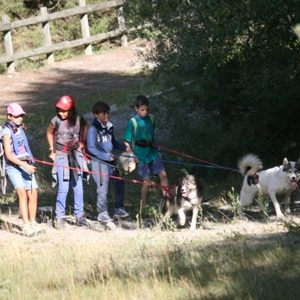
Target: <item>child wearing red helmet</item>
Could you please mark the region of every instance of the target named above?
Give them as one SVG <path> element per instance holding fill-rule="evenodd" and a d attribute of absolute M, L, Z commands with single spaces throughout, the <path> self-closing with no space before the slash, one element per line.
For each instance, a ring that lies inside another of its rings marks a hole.
<path fill-rule="evenodd" d="M 50 155 L 49 156 L 55 163 L 55 167 L 58 183 L 58 189 L 56 199 L 56 205 L 55 210 L 56 220 L 55 224 L 56 228 L 61 229 L 65 228 L 65 220 L 66 200 L 70 184 L 72 186 L 74 197 L 74 214 L 76 218 L 76 224 L 79 226 L 88 226 L 88 223 L 84 216 L 83 183 L 82 184 L 84 158 L 82 151 L 83 150 L 87 132 L 87 125 L 84 119 L 78 115 L 75 106 L 75 102 L 72 96 L 64 95 L 59 98 L 56 104 L 57 115 L 51 119 L 50 123 L 47 130 L 47 139 L 49 146 Z"/>

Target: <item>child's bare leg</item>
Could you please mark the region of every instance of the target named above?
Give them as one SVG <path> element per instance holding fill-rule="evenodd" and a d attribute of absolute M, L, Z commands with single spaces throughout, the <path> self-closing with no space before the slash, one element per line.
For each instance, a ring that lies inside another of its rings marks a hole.
<path fill-rule="evenodd" d="M 19 213 L 20 213 L 24 224 L 28 223 L 28 211 L 27 194 L 25 189 L 23 188 L 17 188 L 16 191 L 18 196 L 19 202 Z"/>
<path fill-rule="evenodd" d="M 37 208 L 37 202 L 38 194 L 36 189 L 32 189 L 27 191 L 28 199 L 28 210 L 29 220 L 32 224 L 35 221 Z"/>
<path fill-rule="evenodd" d="M 164 196 L 168 195 L 168 182 L 167 173 L 164 171 L 163 171 L 159 173 L 160 182 L 161 184 L 163 196 Z"/>
<path fill-rule="evenodd" d="M 145 180 L 144 179 L 143 184 L 141 191 L 141 201 L 143 206 L 145 206 L 147 202 L 148 198 L 148 194 L 150 185 L 151 185 L 151 181 L 149 180 Z"/>

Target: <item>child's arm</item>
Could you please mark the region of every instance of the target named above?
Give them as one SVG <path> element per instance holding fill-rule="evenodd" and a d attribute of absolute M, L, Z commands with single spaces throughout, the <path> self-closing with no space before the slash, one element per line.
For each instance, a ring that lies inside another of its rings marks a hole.
<path fill-rule="evenodd" d="M 3 137 L 3 142 L 5 157 L 12 163 L 23 168 L 29 173 L 33 173 L 36 171 L 36 167 L 27 163 L 26 161 L 23 161 L 17 158 L 17 157 L 11 150 L 11 137 L 7 134 L 6 133 Z"/>
<path fill-rule="evenodd" d="M 51 158 L 54 162 L 55 158 L 55 151 L 54 147 L 55 133 L 55 126 L 51 123 L 50 123 L 47 129 L 47 131 L 46 135 L 49 147 L 50 155 L 49 153 L 49 158 Z"/>
<path fill-rule="evenodd" d="M 132 151 L 130 143 L 126 141 L 124 141 L 124 144 L 126 148 L 126 151 L 133 154 L 133 151 Z"/>
<path fill-rule="evenodd" d="M 88 128 L 86 120 L 82 117 L 81 116 L 80 122 L 81 126 L 80 133 L 80 141 L 79 139 L 80 147 L 78 148 L 83 149 L 84 149 L 86 145 L 87 135 Z"/>
<path fill-rule="evenodd" d="M 133 141 L 133 126 L 131 120 L 129 120 L 127 124 L 127 127 L 125 132 L 123 136 L 124 142 L 125 148 L 126 146 L 126 151 L 130 153 L 133 153 L 130 140 L 131 141 Z"/>
<path fill-rule="evenodd" d="M 97 131 L 94 126 L 92 126 L 88 128 L 87 135 L 87 149 L 89 154 L 93 157 L 101 160 L 108 161 L 112 161 L 115 159 L 112 153 L 108 153 L 103 151 L 96 146 L 97 136 Z"/>

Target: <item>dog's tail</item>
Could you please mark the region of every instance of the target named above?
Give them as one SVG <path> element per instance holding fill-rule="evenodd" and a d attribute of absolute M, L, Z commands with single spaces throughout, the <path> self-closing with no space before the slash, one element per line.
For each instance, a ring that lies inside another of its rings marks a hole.
<path fill-rule="evenodd" d="M 240 171 L 243 176 L 248 175 L 252 175 L 263 168 L 262 162 L 256 155 L 252 154 L 246 154 L 238 163 L 238 167 Z"/>

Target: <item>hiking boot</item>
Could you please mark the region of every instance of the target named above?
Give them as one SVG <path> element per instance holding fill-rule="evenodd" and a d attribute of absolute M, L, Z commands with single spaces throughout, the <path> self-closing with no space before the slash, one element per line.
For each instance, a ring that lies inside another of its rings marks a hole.
<path fill-rule="evenodd" d="M 63 218 L 56 218 L 54 223 L 54 227 L 59 230 L 65 229 L 65 219 Z"/>
<path fill-rule="evenodd" d="M 114 214 L 113 217 L 116 218 L 125 218 L 129 216 L 129 213 L 123 208 L 118 208 L 114 210 Z"/>
<path fill-rule="evenodd" d="M 98 214 L 98 216 L 97 220 L 100 222 L 105 223 L 111 222 L 114 220 L 112 219 L 111 219 L 107 211 L 105 211 L 103 212 Z"/>
<path fill-rule="evenodd" d="M 89 227 L 89 223 L 88 222 L 84 216 L 80 216 L 82 217 L 77 217 L 76 220 L 76 225 L 79 226 L 85 226 Z"/>

